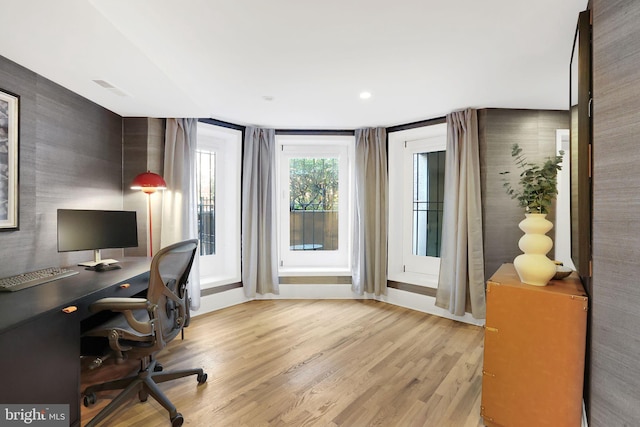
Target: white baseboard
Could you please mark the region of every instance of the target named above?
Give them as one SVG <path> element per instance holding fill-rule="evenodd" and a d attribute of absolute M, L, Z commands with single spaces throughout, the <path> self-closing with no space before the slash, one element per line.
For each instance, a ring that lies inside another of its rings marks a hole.
<path fill-rule="evenodd" d="M 351 291 L 351 284 L 287 284 L 279 284 L 280 294 L 278 295 L 273 294 L 259 295 L 255 298 L 259 300 L 262 299 L 370 299 L 368 298 L 359 296 Z"/>
<path fill-rule="evenodd" d="M 236 288 L 222 292 L 201 297 L 200 302 L 200 308 L 196 311 L 191 311 L 191 316 L 193 317 L 211 312 L 235 305 L 247 302 L 251 300 L 244 295 L 244 291 L 242 287 Z"/>
<path fill-rule="evenodd" d="M 387 295 L 381 296 L 375 299 L 392 304 L 449 319 L 459 321 L 465 323 L 479 326 L 483 326 L 485 322 L 484 319 L 475 319 L 468 312 L 463 316 L 455 316 L 447 310 L 440 308 L 435 305 L 435 297 L 428 296 L 400 290 L 393 288 L 387 288 Z"/>
<path fill-rule="evenodd" d="M 462 316 L 455 316 L 448 311 L 436 306 L 434 297 L 414 293 L 387 287 L 387 294 L 379 297 L 369 294 L 362 296 L 353 293 L 349 284 L 289 284 L 280 286 L 280 295 L 273 294 L 259 295 L 254 299 L 259 300 L 292 299 L 374 299 L 391 304 L 434 315 L 466 323 L 480 326 L 484 325 L 484 320 L 475 319 L 469 314 Z M 253 300 L 245 297 L 242 287 L 201 298 L 201 306 L 199 310 L 192 313 L 192 317 Z"/>
<path fill-rule="evenodd" d="M 289 285 L 280 285 L 280 295 L 271 294 L 259 295 L 254 299 L 260 300 L 279 299 L 374 299 L 391 304 L 434 315 L 466 323 L 480 326 L 484 325 L 484 320 L 475 319 L 469 314 L 462 316 L 455 316 L 448 311 L 436 306 L 434 297 L 417 294 L 392 288 L 387 288 L 387 295 L 376 297 L 370 294 L 362 296 L 352 293 L 350 284 L 320 284 L 316 285 L 310 284 L 293 284 Z M 201 298 L 200 310 L 192 312 L 192 316 L 196 316 L 253 300 L 245 297 L 242 287 Z"/>

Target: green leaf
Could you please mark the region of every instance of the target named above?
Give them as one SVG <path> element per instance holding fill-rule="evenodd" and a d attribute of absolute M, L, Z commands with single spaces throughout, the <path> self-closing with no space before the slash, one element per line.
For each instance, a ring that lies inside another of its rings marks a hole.
<path fill-rule="evenodd" d="M 550 208 L 553 200 L 558 193 L 557 188 L 557 171 L 561 170 L 562 157 L 565 153 L 561 150 L 559 155 L 547 158 L 541 165 L 529 163 L 523 154 L 523 150 L 518 144 L 514 144 L 511 148 L 511 155 L 517 168 L 521 169 L 519 176 L 518 186 L 515 189 L 508 180 L 506 176 L 510 171 L 499 172 L 503 177 L 503 186 L 507 194 L 513 199 L 517 199 L 520 206 L 524 207 L 527 211 L 534 211 L 544 213 L 548 213 L 548 208 Z"/>

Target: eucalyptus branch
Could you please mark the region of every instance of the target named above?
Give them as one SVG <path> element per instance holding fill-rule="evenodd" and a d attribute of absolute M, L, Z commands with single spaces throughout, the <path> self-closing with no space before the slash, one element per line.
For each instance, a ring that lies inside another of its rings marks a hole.
<path fill-rule="evenodd" d="M 519 178 L 518 184 L 515 188 L 507 178 L 509 171 L 499 172 L 503 177 L 503 186 L 510 197 L 518 200 L 519 206 L 524 207 L 527 213 L 538 213 L 547 214 L 557 193 L 557 171 L 561 170 L 562 157 L 565 153 L 561 150 L 558 155 L 548 158 L 542 165 L 538 165 L 527 162 L 522 149 L 518 144 L 513 144 L 511 155 L 514 159 L 514 163 L 521 171 Z"/>

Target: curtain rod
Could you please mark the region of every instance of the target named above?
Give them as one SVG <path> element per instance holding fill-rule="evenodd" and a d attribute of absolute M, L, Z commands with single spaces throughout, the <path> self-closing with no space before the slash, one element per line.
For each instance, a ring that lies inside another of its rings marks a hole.
<path fill-rule="evenodd" d="M 275 135 L 314 135 L 337 136 L 350 136 L 355 135 L 355 130 L 343 129 L 330 130 L 316 129 L 275 129 Z M 446 122 L 446 116 L 430 119 L 404 124 L 387 127 L 385 129 L 387 133 L 411 129 L 426 126 L 440 124 Z M 236 124 L 210 118 L 201 118 L 197 120 L 201 122 L 241 131 L 245 132 L 246 126 Z"/>
<path fill-rule="evenodd" d="M 276 135 L 314 135 L 337 136 L 351 136 L 355 134 L 355 130 L 328 130 L 296 129 L 276 129 L 275 131 Z"/>
<path fill-rule="evenodd" d="M 386 129 L 387 133 L 405 130 L 421 127 L 439 124 L 446 123 L 446 116 L 430 119 L 404 124 L 388 127 Z"/>
<path fill-rule="evenodd" d="M 246 126 L 239 125 L 215 119 L 209 118 L 199 118 L 197 122 L 201 122 L 226 128 L 243 131 L 243 133 L 246 127 Z"/>

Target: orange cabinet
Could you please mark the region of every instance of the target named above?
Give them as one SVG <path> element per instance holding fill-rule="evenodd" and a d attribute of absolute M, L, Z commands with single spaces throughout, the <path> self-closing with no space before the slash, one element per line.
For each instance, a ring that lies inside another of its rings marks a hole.
<path fill-rule="evenodd" d="M 485 425 L 492 427 L 544 427 L 577 427 L 581 425 L 588 301 L 580 280 L 575 272 L 563 280 L 552 280 L 547 286 L 541 287 L 522 284 L 512 264 L 503 264 L 487 283 L 487 302 L 481 412 Z"/>

